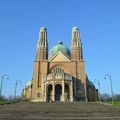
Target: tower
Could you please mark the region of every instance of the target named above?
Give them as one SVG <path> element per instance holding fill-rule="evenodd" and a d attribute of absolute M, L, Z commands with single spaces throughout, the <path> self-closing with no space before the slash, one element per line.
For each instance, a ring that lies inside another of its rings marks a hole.
<path fill-rule="evenodd" d="M 80 38 L 80 33 L 78 28 L 77 27 L 73 27 L 72 31 L 72 35 L 71 48 L 71 60 L 72 60 L 76 61 L 77 59 L 77 61 L 82 60 L 83 60 L 82 48 L 82 44 Z"/>
<path fill-rule="evenodd" d="M 80 99 L 80 97 L 81 95 L 83 99 L 87 101 L 87 95 L 86 84 L 85 73 L 85 69 L 83 57 L 82 48 L 82 44 L 81 42 L 79 29 L 77 27 L 73 27 L 72 29 L 72 33 L 71 48 L 71 60 L 74 64 L 75 66 L 74 70 L 75 68 L 75 73 L 72 75 L 75 76 L 74 85 L 74 94 L 76 98 Z"/>
<path fill-rule="evenodd" d="M 48 47 L 47 36 L 47 32 L 46 28 L 42 27 L 39 32 L 39 34 L 37 46 L 37 53 L 36 58 L 38 61 L 47 60 L 48 58 Z"/>
<path fill-rule="evenodd" d="M 32 99 L 35 99 L 36 97 L 37 94 L 40 96 L 42 93 L 38 92 L 37 93 L 36 95 L 36 91 L 38 91 L 38 89 L 42 86 L 43 80 L 41 79 L 44 75 L 45 77 L 45 75 L 47 71 L 46 68 L 47 70 L 47 66 L 48 52 L 48 48 L 47 35 L 47 31 L 45 27 L 41 27 L 40 31 L 39 32 L 38 42 L 37 45 L 36 58 L 34 62 L 34 69 L 32 83 Z"/>

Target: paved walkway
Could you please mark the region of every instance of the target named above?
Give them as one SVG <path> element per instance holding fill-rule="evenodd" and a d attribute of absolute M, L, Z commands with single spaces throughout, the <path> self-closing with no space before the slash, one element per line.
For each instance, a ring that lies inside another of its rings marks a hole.
<path fill-rule="evenodd" d="M 67 103 L 38 103 L 22 102 L 18 102 L 20 103 L 16 103 L 8 105 L 4 105 L 0 106 L 0 120 L 120 120 L 120 107 L 114 107 L 101 104 L 97 103 L 85 103 L 81 102 Z"/>

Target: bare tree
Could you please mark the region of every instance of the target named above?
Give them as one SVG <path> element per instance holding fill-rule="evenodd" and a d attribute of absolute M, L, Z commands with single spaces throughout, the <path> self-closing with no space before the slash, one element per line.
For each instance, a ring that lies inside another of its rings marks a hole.
<path fill-rule="evenodd" d="M 120 101 L 120 94 L 115 94 L 114 99 L 116 101 Z"/>
<path fill-rule="evenodd" d="M 8 97 L 8 101 L 9 99 L 10 101 L 14 99 L 15 98 L 11 95 L 9 95 Z"/>
<path fill-rule="evenodd" d="M 112 97 L 107 93 L 103 93 L 102 95 L 101 93 L 101 100 L 104 101 L 111 101 Z"/>
<path fill-rule="evenodd" d="M 6 97 L 2 95 L 1 97 L 0 95 L 0 101 L 2 101 L 6 100 Z"/>

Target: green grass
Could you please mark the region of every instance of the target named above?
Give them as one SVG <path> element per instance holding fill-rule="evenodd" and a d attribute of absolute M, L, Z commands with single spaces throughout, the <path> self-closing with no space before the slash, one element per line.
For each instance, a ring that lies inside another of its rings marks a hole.
<path fill-rule="evenodd" d="M 8 104 L 16 102 L 14 101 L 0 101 L 0 105 Z"/>
<path fill-rule="evenodd" d="M 113 107 L 114 106 L 120 106 L 120 101 L 114 101 Z M 105 102 L 106 104 L 111 105 L 112 105 L 112 102 L 110 100 L 109 102 Z"/>
<path fill-rule="evenodd" d="M 114 104 L 116 106 L 120 106 L 120 101 L 115 101 Z"/>

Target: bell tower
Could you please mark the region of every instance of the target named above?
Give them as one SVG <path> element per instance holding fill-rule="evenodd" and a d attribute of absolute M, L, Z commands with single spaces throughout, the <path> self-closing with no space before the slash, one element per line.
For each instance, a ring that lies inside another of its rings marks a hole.
<path fill-rule="evenodd" d="M 73 75 L 74 77 L 75 75 L 74 86 L 74 92 L 75 90 L 74 95 L 77 97 L 75 98 L 80 98 L 86 100 L 87 102 L 87 94 L 86 85 L 85 70 L 83 58 L 82 45 L 80 38 L 80 33 L 78 28 L 77 27 L 73 27 L 72 29 L 72 33 L 71 48 L 71 60 L 74 64 L 74 71 L 75 71 Z"/>
<path fill-rule="evenodd" d="M 42 78 L 44 77 L 45 79 L 45 75 L 47 71 L 47 67 L 48 51 L 48 47 L 47 36 L 47 32 L 46 28 L 42 27 L 41 28 L 39 32 L 39 35 L 37 45 L 36 58 L 34 62 L 34 69 L 32 81 L 32 99 L 34 99 L 32 100 L 37 99 L 37 94 L 42 95 L 44 94 L 37 89 L 41 89 L 40 88 L 42 89 L 42 87 L 41 87 L 43 83 L 43 82 Z"/>
<path fill-rule="evenodd" d="M 43 27 L 42 26 L 39 32 L 39 37 L 38 38 L 37 49 L 36 60 L 41 61 L 49 59 L 48 58 L 48 48 L 47 35 L 47 29 Z"/>
<path fill-rule="evenodd" d="M 80 38 L 80 33 L 78 28 L 77 27 L 73 27 L 72 31 L 72 35 L 71 46 L 71 60 L 76 61 L 83 60 L 82 46 L 82 44 Z"/>

